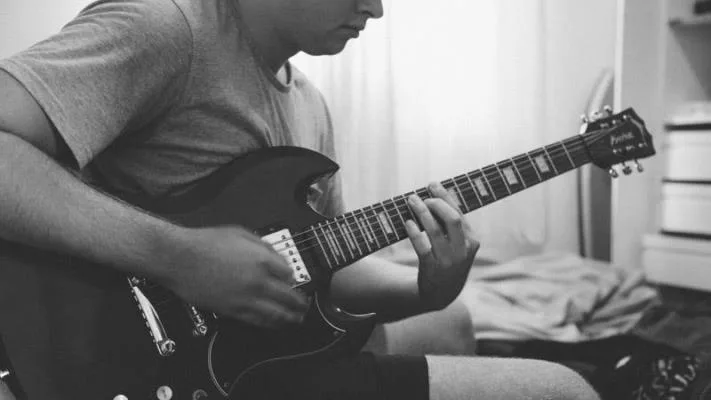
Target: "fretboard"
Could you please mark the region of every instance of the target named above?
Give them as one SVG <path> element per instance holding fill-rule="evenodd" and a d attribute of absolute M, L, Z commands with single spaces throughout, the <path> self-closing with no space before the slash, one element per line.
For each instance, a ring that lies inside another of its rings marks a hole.
<path fill-rule="evenodd" d="M 585 165 L 591 161 L 582 138 L 575 136 L 563 141 L 543 147 L 455 177 L 441 182 L 456 200 L 461 213 L 468 213 L 524 190 L 564 173 Z M 405 220 L 417 221 L 410 209 L 407 199 L 410 195 L 415 194 L 424 199 L 433 197 L 427 188 L 421 188 L 372 205 L 368 206 L 322 222 L 309 228 L 314 235 L 323 258 L 331 269 L 335 271 L 351 264 L 359 259 L 406 238 Z"/>

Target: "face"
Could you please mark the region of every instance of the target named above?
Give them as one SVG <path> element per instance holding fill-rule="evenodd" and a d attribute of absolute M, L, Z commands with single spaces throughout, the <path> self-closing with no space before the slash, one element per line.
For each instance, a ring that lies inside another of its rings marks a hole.
<path fill-rule="evenodd" d="M 383 17 L 383 8 L 381 0 L 285 0 L 280 2 L 278 15 L 280 30 L 280 36 L 292 46 L 297 49 L 312 55 L 327 55 L 336 54 L 342 51 L 348 41 L 359 36 L 360 31 L 364 29 L 368 19 Z"/>

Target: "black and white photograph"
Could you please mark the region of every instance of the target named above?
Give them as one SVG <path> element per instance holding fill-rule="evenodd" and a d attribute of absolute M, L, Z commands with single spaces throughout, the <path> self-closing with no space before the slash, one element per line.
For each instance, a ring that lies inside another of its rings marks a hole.
<path fill-rule="evenodd" d="M 711 400 L 711 0 L 0 0 L 0 400 Z"/>

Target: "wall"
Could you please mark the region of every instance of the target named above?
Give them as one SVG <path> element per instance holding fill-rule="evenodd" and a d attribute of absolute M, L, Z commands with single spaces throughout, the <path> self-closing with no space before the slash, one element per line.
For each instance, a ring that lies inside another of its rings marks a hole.
<path fill-rule="evenodd" d="M 89 0 L 0 0 L 0 59 L 9 56 L 49 36 L 57 31 L 86 5 L 89 4 Z"/>
<path fill-rule="evenodd" d="M 614 66 L 614 56 L 616 28 L 616 0 L 546 0 L 544 10 L 548 33 L 545 49 L 547 62 L 545 80 L 547 95 L 542 109 L 547 111 L 546 128 L 552 141 L 571 136 L 577 132 L 579 125 L 579 117 L 585 106 L 592 88 L 602 69 Z M 0 0 L 0 57 L 6 57 L 52 34 L 89 2 L 88 0 Z M 572 205 L 577 203 L 575 188 L 575 174 L 567 174 L 548 183 L 547 189 L 556 195 L 547 213 L 551 226 L 567 228 L 551 230 L 547 234 L 551 249 L 573 251 L 578 248 L 577 225 L 577 208 Z"/>
<path fill-rule="evenodd" d="M 615 62 L 617 0 L 586 1 L 582 0 L 549 0 L 544 3 L 548 30 L 547 34 L 546 59 L 547 127 L 551 138 L 564 138 L 576 134 L 580 125 L 580 117 L 586 105 L 595 83 L 604 68 L 614 68 Z M 577 203 L 575 188 L 575 174 L 568 173 L 546 184 L 551 192 L 555 194 L 549 207 L 548 218 L 553 221 L 547 226 L 561 226 L 561 219 L 568 228 L 548 232 L 551 249 L 568 250 L 578 248 L 578 237 L 576 231 L 578 209 L 569 205 Z"/>

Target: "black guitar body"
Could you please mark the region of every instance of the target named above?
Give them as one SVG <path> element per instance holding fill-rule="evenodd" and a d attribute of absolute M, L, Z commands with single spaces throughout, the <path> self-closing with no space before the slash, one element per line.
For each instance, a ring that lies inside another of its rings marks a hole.
<path fill-rule="evenodd" d="M 288 368 L 290 363 L 306 363 L 360 350 L 370 334 L 374 323 L 368 315 L 356 316 L 342 311 L 329 302 L 328 293 L 331 271 L 319 254 L 304 246 L 299 251 L 313 280 L 300 288 L 311 295 L 312 305 L 303 324 L 277 330 L 261 329 L 217 316 L 209 315 L 207 335 L 197 337 L 185 304 L 174 298 L 155 300 L 153 304 L 169 338 L 176 342 L 176 352 L 169 356 L 160 356 L 134 299 L 126 276 L 80 260 L 3 242 L 0 246 L 0 334 L 13 368 L 10 372 L 30 400 L 104 400 L 123 394 L 130 400 L 155 399 L 158 388 L 169 387 L 175 400 L 247 398 L 259 375 Z M 300 148 L 272 148 L 239 158 L 207 178 L 192 190 L 182 195 L 164 199 L 125 199 L 132 203 L 185 225 L 204 226 L 236 224 L 250 228 L 261 236 L 284 229 L 296 234 L 324 219 L 307 204 L 308 187 L 316 180 L 337 171 L 337 165 L 319 154 Z"/>

